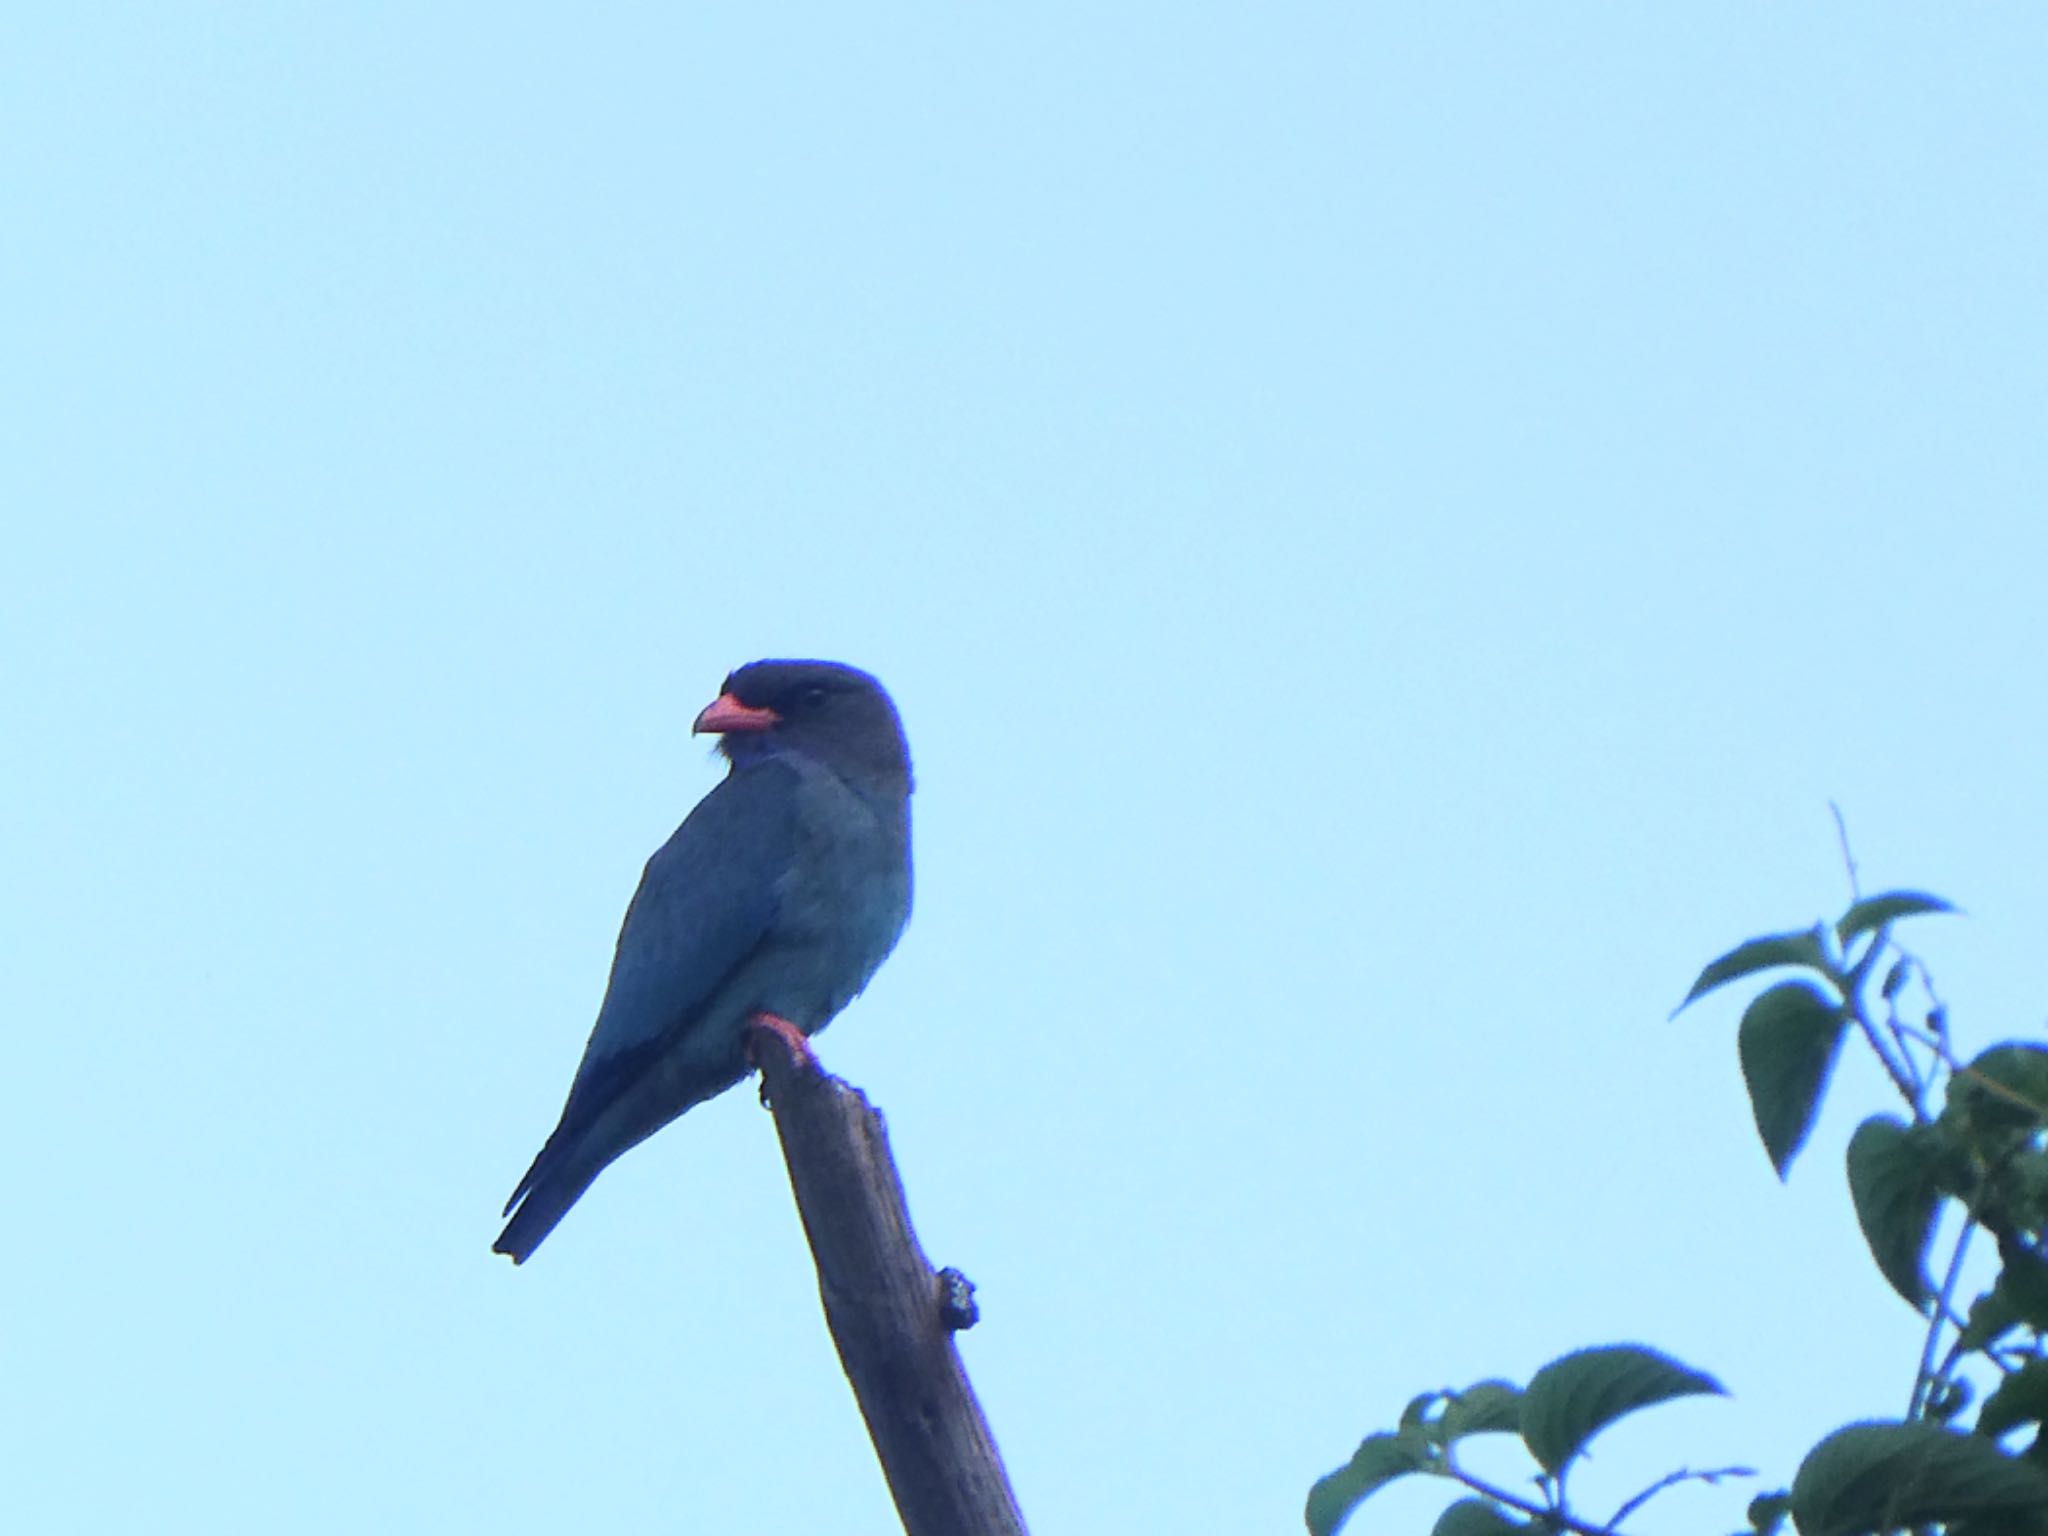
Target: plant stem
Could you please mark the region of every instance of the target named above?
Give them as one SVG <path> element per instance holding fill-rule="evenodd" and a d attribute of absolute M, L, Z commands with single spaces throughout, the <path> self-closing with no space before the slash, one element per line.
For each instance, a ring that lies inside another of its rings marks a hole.
<path fill-rule="evenodd" d="M 1902 1049 L 1897 1060 L 1887 1045 L 1868 1009 L 1864 993 L 1877 958 L 1886 946 L 1888 930 L 1881 930 L 1874 936 L 1870 947 L 1855 966 L 1830 978 L 1841 991 L 1852 1017 L 1904 1100 L 1912 1108 L 1916 1120 L 1928 1120 L 1925 1105 L 1925 1085 L 1920 1083 Z"/>
<path fill-rule="evenodd" d="M 1837 830 L 1840 849 L 1851 892 L 1852 903 L 1861 900 L 1860 886 L 1857 866 L 1851 850 L 1845 819 L 1838 803 L 1830 799 L 1829 806 Z"/>
<path fill-rule="evenodd" d="M 1573 1532 L 1580 1536 L 1619 1536 L 1612 1528 L 1595 1525 L 1582 1520 L 1558 1506 L 1547 1506 L 1523 1499 L 1474 1476 L 1447 1459 L 1446 1466 L 1449 1475 L 1483 1497 L 1544 1522 L 1546 1526 Z"/>
<path fill-rule="evenodd" d="M 1948 1366 L 1937 1372 L 1933 1364 L 1942 1328 L 1953 1316 L 1952 1301 L 1969 1244 L 1976 1225 L 1974 1211 L 1972 1207 L 1965 1210 L 1964 1223 L 1958 1235 L 1941 1290 L 1930 1310 L 1931 1314 L 1907 1415 L 1908 1419 L 1919 1417 L 1931 1402 L 1933 1384 L 1946 1375 Z"/>
<path fill-rule="evenodd" d="M 1747 1467 L 1727 1467 L 1698 1472 L 1684 1469 L 1669 1474 L 1646 1488 L 1623 1504 L 1609 1522 L 1609 1529 L 1616 1529 L 1627 1516 L 1646 1504 L 1651 1497 L 1667 1488 L 1689 1480 L 1699 1480 L 1711 1484 L 1723 1477 L 1756 1476 L 1755 1470 Z"/>

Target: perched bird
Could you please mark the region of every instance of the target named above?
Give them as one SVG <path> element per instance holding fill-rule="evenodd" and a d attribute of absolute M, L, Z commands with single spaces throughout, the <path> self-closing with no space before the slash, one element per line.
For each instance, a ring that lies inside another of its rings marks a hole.
<path fill-rule="evenodd" d="M 506 1205 L 509 1221 L 493 1248 L 523 1263 L 610 1162 L 695 1105 L 735 1085 L 749 1070 L 743 1042 L 750 1021 L 766 1013 L 810 1035 L 830 1021 L 867 983 L 895 944 L 907 920 L 911 896 L 908 750 L 894 706 L 875 678 L 848 666 L 820 661 L 763 660 L 729 674 L 717 699 L 697 716 L 692 731 L 717 733 L 730 770 L 649 861 L 624 919 L 605 996 L 558 1124 Z"/>

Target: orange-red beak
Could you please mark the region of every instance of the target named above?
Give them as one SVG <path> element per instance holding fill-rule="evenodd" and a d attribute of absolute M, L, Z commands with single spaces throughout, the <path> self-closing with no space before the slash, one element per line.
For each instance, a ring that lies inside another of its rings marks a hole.
<path fill-rule="evenodd" d="M 781 717 L 771 708 L 747 706 L 730 693 L 723 693 L 697 716 L 693 724 L 692 733 L 762 732 L 779 723 Z"/>

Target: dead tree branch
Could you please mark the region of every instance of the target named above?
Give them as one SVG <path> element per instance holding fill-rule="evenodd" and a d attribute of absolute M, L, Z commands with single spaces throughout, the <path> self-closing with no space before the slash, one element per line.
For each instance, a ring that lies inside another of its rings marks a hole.
<path fill-rule="evenodd" d="M 749 1030 L 749 1049 L 760 1069 L 819 1280 L 825 1316 L 908 1536 L 1026 1536 L 998 1451 L 954 1347 L 951 1330 L 972 1320 L 963 1282 L 935 1275 L 917 1242 L 880 1116 L 857 1089 L 823 1071 L 800 1037 L 775 1022 L 758 1022 Z"/>

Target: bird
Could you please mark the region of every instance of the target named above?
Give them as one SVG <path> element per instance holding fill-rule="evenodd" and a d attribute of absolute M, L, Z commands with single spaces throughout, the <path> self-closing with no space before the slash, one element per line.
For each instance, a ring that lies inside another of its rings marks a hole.
<path fill-rule="evenodd" d="M 603 1000 L 557 1125 L 504 1207 L 508 1222 L 492 1247 L 518 1264 L 527 1260 L 607 1165 L 691 1108 L 737 1084 L 749 1071 L 745 1042 L 751 1022 L 786 1023 L 808 1039 L 860 993 L 896 944 L 909 918 L 912 893 L 909 802 L 913 773 L 896 706 L 874 676 L 845 664 L 814 660 L 760 660 L 728 674 L 716 699 L 694 718 L 693 733 L 716 733 L 728 771 L 648 862 L 624 918 Z"/>

